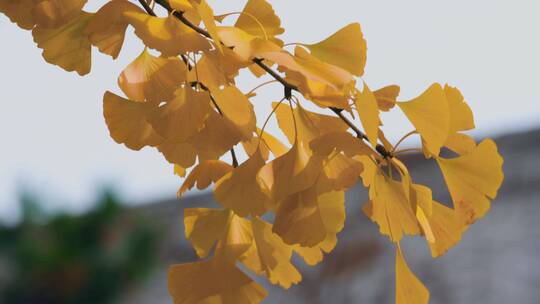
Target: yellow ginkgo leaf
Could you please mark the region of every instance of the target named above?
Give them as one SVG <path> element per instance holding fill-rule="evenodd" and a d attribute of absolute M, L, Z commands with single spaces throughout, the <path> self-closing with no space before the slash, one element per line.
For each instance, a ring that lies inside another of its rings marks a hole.
<path fill-rule="evenodd" d="M 87 35 L 84 34 L 84 30 L 94 14 L 81 11 L 79 14 L 74 17 L 68 22 L 57 28 L 48 29 L 37 25 L 32 32 L 34 40 L 39 48 L 43 49 L 43 56 L 46 61 L 52 64 L 57 65 L 67 71 L 75 71 L 81 76 L 89 73 L 91 68 L 91 45 Z"/>
<path fill-rule="evenodd" d="M 248 250 L 253 245 L 253 233 L 250 221 L 235 214 L 231 211 L 229 211 L 230 216 L 227 228 L 224 230 L 225 234 L 216 246 L 215 253 L 215 257 L 225 262 L 233 262 L 239 260 Z"/>
<path fill-rule="evenodd" d="M 184 142 L 203 128 L 206 119 L 211 111 L 211 104 L 209 93 L 196 91 L 189 87 L 184 87 L 177 90 L 174 98 L 158 108 L 148 115 L 148 120 L 159 135 L 168 140 L 176 142 Z"/>
<path fill-rule="evenodd" d="M 460 155 L 468 154 L 469 153 L 476 148 L 476 143 L 474 139 L 468 135 L 461 133 L 455 133 L 450 135 L 447 139 L 444 146 L 451 150 Z"/>
<path fill-rule="evenodd" d="M 260 303 L 267 295 L 266 290 L 261 286 L 246 275 L 232 263 L 224 263 L 216 258 L 208 261 L 174 265 L 170 267 L 168 275 L 168 288 L 175 304 L 216 303 L 223 304 L 254 303 Z"/>
<path fill-rule="evenodd" d="M 333 191 L 339 191 L 348 189 L 354 186 L 356 183 L 363 170 L 363 164 L 342 154 L 337 154 L 324 162 L 323 167 L 323 173 L 320 174 L 317 186 L 319 193 L 323 193 Z"/>
<path fill-rule="evenodd" d="M 198 151 L 199 155 L 199 158 L 206 159 L 217 159 L 232 148 L 235 145 L 240 142 L 242 137 L 236 126 L 216 112 L 211 110 L 210 113 L 205 121 L 204 126 L 199 132 L 190 139 L 190 141 Z"/>
<path fill-rule="evenodd" d="M 281 26 L 281 22 L 279 18 L 275 13 L 270 3 L 265 0 L 249 0 L 246 4 L 241 14 L 237 20 L 235 26 L 254 36 L 265 39 L 270 39 L 276 44 L 281 45 L 281 41 L 274 38 L 284 32 L 284 30 Z"/>
<path fill-rule="evenodd" d="M 315 186 L 306 190 L 292 194 L 280 202 L 276 215 L 273 228 L 274 232 L 281 236 L 284 242 L 292 245 L 296 244 L 305 247 L 312 247 L 317 245 L 324 241 L 328 236 L 335 236 L 343 227 L 345 219 L 344 192 L 340 191 L 331 192 L 318 195 Z"/>
<path fill-rule="evenodd" d="M 199 16 L 203 22 L 210 36 L 214 42 L 214 46 L 221 52 L 222 48 L 214 18 L 214 14 L 212 9 L 205 0 L 190 0 L 190 4 L 194 7 Z"/>
<path fill-rule="evenodd" d="M 364 84 L 363 91 L 358 91 L 355 97 L 355 105 L 366 134 L 372 147 L 376 147 L 377 143 L 379 126 L 382 124 L 379 117 L 379 110 L 376 98 L 369 88 L 365 82 Z"/>
<path fill-rule="evenodd" d="M 266 275 L 272 284 L 278 284 L 287 290 L 293 284 L 299 283 L 301 279 L 301 275 L 295 267 L 290 261 L 292 253 L 292 247 L 284 243 L 279 236 L 272 232 L 272 225 L 256 217 L 251 220 L 253 235 L 253 244 L 250 248 L 240 259 L 246 266 L 257 274 L 262 274 Z"/>
<path fill-rule="evenodd" d="M 70 20 L 80 14 L 82 9 L 88 0 L 41 0 L 31 8 L 36 24 L 40 27 L 45 28 L 57 28 L 62 26 L 71 21 Z"/>
<path fill-rule="evenodd" d="M 261 168 L 265 165 L 265 161 L 261 155 L 260 151 L 256 151 L 249 159 L 219 180 L 216 184 L 214 191 L 214 197 L 221 205 L 232 210 L 237 214 L 244 217 L 250 215 L 255 216 L 259 216 L 263 214 L 267 211 L 267 207 L 270 202 L 270 189 L 258 175 Z"/>
<path fill-rule="evenodd" d="M 320 243 L 325 239 L 327 232 L 325 228 L 317 201 L 317 193 L 314 186 L 304 191 L 293 193 L 280 202 L 277 211 L 273 227 L 273 231 L 281 237 L 285 243 L 292 245 L 295 244 L 306 247 L 312 247 Z"/>
<path fill-rule="evenodd" d="M 354 84 L 353 76 L 347 71 L 339 67 L 322 61 L 310 54 L 302 47 L 296 47 L 294 56 L 281 49 L 274 50 L 263 48 L 257 50 L 256 57 L 264 59 L 277 63 L 280 70 L 286 73 L 287 79 L 297 85 L 302 93 L 309 96 L 312 92 L 313 88 L 318 92 L 325 91 L 324 86 L 328 86 L 334 89 L 334 94 L 340 93 L 341 95 L 348 94 L 351 90 Z"/>
<path fill-rule="evenodd" d="M 227 86 L 234 83 L 234 77 L 236 77 L 239 69 L 243 66 L 235 57 L 232 50 L 225 48 L 222 54 L 214 50 L 213 51 L 205 52 L 197 63 L 196 68 L 189 71 L 189 75 L 190 81 L 196 81 L 202 83 L 211 91 L 219 90 L 223 86 Z"/>
<path fill-rule="evenodd" d="M 423 185 L 417 184 L 410 184 L 410 199 L 413 204 L 414 209 L 418 206 L 422 208 L 422 209 L 428 216 L 432 214 L 432 206 L 433 202 L 432 197 L 432 190 L 428 187 Z"/>
<path fill-rule="evenodd" d="M 143 41 L 145 45 L 162 53 L 163 56 L 176 56 L 183 53 L 190 52 L 206 51 L 210 49 L 210 45 L 208 40 L 178 20 L 172 14 L 165 18 L 155 17 L 144 13 L 126 12 L 125 15 L 127 20 L 135 29 L 135 34 Z"/>
<path fill-rule="evenodd" d="M 219 26 L 217 29 L 219 37 L 225 46 L 232 48 L 234 52 L 240 60 L 246 63 L 250 62 L 254 57 L 258 49 L 254 43 L 257 39 L 257 37 L 249 34 L 241 29 L 236 27 L 228 26 Z M 280 50 L 279 46 L 276 45 L 275 48 Z M 268 45 L 272 45 L 269 42 Z"/>
<path fill-rule="evenodd" d="M 435 83 L 428 88 L 425 92 L 415 99 L 405 102 L 397 102 L 400 107 L 422 137 L 428 151 L 434 155 L 438 155 L 440 149 L 445 143 L 449 133 L 450 123 L 450 119 L 448 103 L 443 89 L 439 84 Z"/>
<path fill-rule="evenodd" d="M 470 130 L 475 128 L 474 120 L 472 112 L 470 108 L 465 101 L 460 91 L 456 88 L 452 87 L 448 85 L 445 85 L 444 90 L 445 95 L 448 102 L 448 108 L 450 112 L 450 116 L 449 133 L 451 135 L 456 132 L 461 131 Z"/>
<path fill-rule="evenodd" d="M 40 1 L 38 0 L 2 0 L 0 3 L 0 12 L 6 15 L 11 21 L 15 23 L 20 27 L 24 29 L 29 30 L 33 28 L 36 23 L 35 19 L 32 13 L 32 7 Z"/>
<path fill-rule="evenodd" d="M 297 245 L 293 245 L 293 250 L 303 259 L 306 264 L 310 266 L 314 266 L 321 262 L 324 257 L 324 253 L 330 253 L 334 249 L 337 244 L 337 237 L 334 235 L 327 235 L 327 237 L 324 241 L 317 245 L 312 247 L 304 247 Z"/>
<path fill-rule="evenodd" d="M 158 102 L 172 99 L 177 88 L 186 78 L 186 68 L 184 63 L 178 58 L 166 58 L 153 56 L 145 48 L 140 55 L 124 69 L 118 79 L 118 84 L 127 97 L 133 100 Z"/>
<path fill-rule="evenodd" d="M 157 146 L 158 150 L 162 153 L 166 160 L 170 163 L 182 166 L 184 168 L 192 167 L 196 160 L 197 152 L 191 144 L 186 142 L 182 142 L 164 141 Z"/>
<path fill-rule="evenodd" d="M 369 189 L 370 201 L 364 205 L 363 210 L 368 217 L 379 225 L 381 234 L 388 235 L 393 242 L 399 242 L 404 234 L 413 235 L 420 233 L 420 228 L 417 221 L 415 212 L 412 207 L 410 202 L 407 198 L 401 183 L 393 180 L 385 176 L 382 172 L 377 171 Z"/>
<path fill-rule="evenodd" d="M 272 183 L 263 178 L 268 186 L 272 189 L 272 197 L 275 201 L 279 201 L 291 194 L 305 190 L 309 188 L 315 184 L 322 168 L 322 157 L 316 155 L 312 155 L 302 142 L 299 142 L 294 144 L 288 152 L 270 162 L 262 169 L 261 174 L 270 174 L 273 178 Z"/>
<path fill-rule="evenodd" d="M 88 34 L 90 42 L 102 52 L 109 55 L 114 59 L 117 58 L 123 44 L 128 23 L 124 16 L 124 12 L 138 12 L 142 13 L 142 10 L 134 4 L 126 0 L 113 0 L 101 7 L 96 13 L 85 29 L 85 34 Z"/>
<path fill-rule="evenodd" d="M 344 70 L 337 66 L 332 65 L 320 60 L 316 57 L 307 52 L 303 47 L 295 47 L 295 60 L 301 67 L 300 73 L 307 78 L 324 83 L 340 91 L 347 89 L 353 81 L 353 77 L 348 71 Z"/>
<path fill-rule="evenodd" d="M 409 268 L 403 256 L 400 248 L 396 245 L 396 304 L 427 304 L 429 301 L 429 292 L 423 284 Z"/>
<path fill-rule="evenodd" d="M 244 149 L 244 150 L 249 157 L 253 156 L 256 153 L 260 153 L 262 157 L 265 161 L 269 159 L 270 151 L 268 147 L 265 143 L 263 139 L 262 141 L 259 137 L 254 135 L 250 138 L 242 141 L 242 145 Z"/>
<path fill-rule="evenodd" d="M 313 55 L 324 61 L 342 68 L 357 76 L 362 76 L 364 72 L 364 68 L 366 63 L 367 47 L 366 42 L 361 31 L 360 24 L 356 23 L 352 23 L 338 31 L 326 39 L 318 43 L 304 46 L 309 48 Z"/>
<path fill-rule="evenodd" d="M 374 160 L 370 157 L 366 155 L 361 155 L 359 156 L 355 156 L 354 159 L 359 162 L 363 165 L 363 170 L 360 176 L 362 180 L 364 187 L 369 187 L 372 183 L 373 182 L 378 169 L 378 168 Z"/>
<path fill-rule="evenodd" d="M 400 92 L 400 87 L 396 85 L 390 85 L 385 87 L 384 87 L 373 92 L 377 101 L 379 109 L 386 112 L 393 108 L 395 105 Z"/>
<path fill-rule="evenodd" d="M 483 217 L 490 208 L 490 200 L 495 198 L 504 178 L 504 175 L 502 170 L 503 160 L 500 154 L 498 153 L 496 144 L 491 140 L 488 139 L 483 141 L 473 150 L 469 153 L 453 159 L 436 158 L 440 167 L 447 185 L 454 204 L 454 208 L 464 216 L 467 224 L 473 223 L 476 220 Z"/>
<path fill-rule="evenodd" d="M 232 123 L 236 126 L 245 139 L 251 138 L 253 133 L 256 129 L 256 118 L 253 106 L 247 97 L 235 86 L 228 86 L 224 88 L 225 89 L 212 91 L 212 95 L 220 109 L 222 114 Z"/>
<path fill-rule="evenodd" d="M 461 236 L 465 229 L 463 219 L 458 212 L 453 209 L 447 207 L 439 202 L 432 201 L 433 210 L 431 215 L 427 217 L 430 227 L 434 237 L 434 241 L 428 243 L 433 257 L 435 258 L 443 255 L 453 246 L 460 242 Z"/>
<path fill-rule="evenodd" d="M 107 91 L 104 95 L 103 102 L 103 112 L 111 137 L 118 143 L 124 143 L 129 149 L 139 150 L 145 146 L 154 146 L 162 143 L 162 138 L 158 136 L 150 124 L 146 120 L 146 115 L 151 109 L 149 104 L 128 100 Z"/>
<path fill-rule="evenodd" d="M 368 146 L 361 140 L 353 136 L 347 132 L 330 132 L 324 134 L 310 142 L 310 146 L 314 153 L 316 153 L 322 156 L 328 156 L 335 151 L 339 152 L 343 152 L 350 157 L 357 155 L 374 155 L 375 151 Z"/>
<path fill-rule="evenodd" d="M 230 215 L 228 210 L 222 210 L 201 208 L 184 209 L 184 222 L 186 239 L 188 239 L 192 244 L 198 256 L 201 258 L 208 256 L 215 243 L 221 239 L 225 235 Z"/>
<path fill-rule="evenodd" d="M 182 185 L 177 194 L 180 198 L 184 193 L 192 188 L 196 185 L 198 190 L 202 190 L 207 188 L 211 183 L 215 183 L 225 175 L 233 170 L 232 166 L 222 161 L 218 160 L 207 160 L 198 164 L 190 173 Z"/>
<path fill-rule="evenodd" d="M 287 137 L 290 143 L 293 144 L 296 138 L 300 141 L 308 144 L 313 140 L 327 133 L 340 132 L 345 132 L 348 127 L 339 118 L 308 111 L 299 105 L 293 109 L 294 115 L 294 120 L 291 112 L 291 108 L 285 104 L 281 104 L 275 112 L 279 127 Z M 273 108 L 277 107 L 277 103 L 272 103 Z M 296 122 L 296 129 L 295 126 L 295 120 Z"/>
<path fill-rule="evenodd" d="M 258 128 L 257 129 L 257 134 L 262 134 L 261 139 L 262 143 L 270 150 L 275 157 L 279 157 L 284 154 L 288 151 L 288 148 L 279 140 L 275 137 L 269 133 Z"/>

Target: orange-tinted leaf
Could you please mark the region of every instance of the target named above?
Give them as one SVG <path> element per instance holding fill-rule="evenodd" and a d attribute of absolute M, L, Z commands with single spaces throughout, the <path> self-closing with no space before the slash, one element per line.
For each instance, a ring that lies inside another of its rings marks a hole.
<path fill-rule="evenodd" d="M 270 39 L 276 44 L 281 45 L 281 41 L 273 37 L 281 34 L 285 31 L 281 26 L 281 22 L 279 18 L 275 13 L 270 3 L 265 0 L 249 0 L 246 4 L 241 14 L 235 24 L 235 26 L 254 36 L 265 39 Z"/>
<path fill-rule="evenodd" d="M 40 0 L 2 0 L 0 3 L 0 12 L 6 15 L 11 21 L 15 23 L 20 27 L 27 30 L 32 29 L 36 23 L 31 8 Z"/>
<path fill-rule="evenodd" d="M 214 98 L 225 118 L 235 125 L 242 134 L 244 139 L 248 139 L 251 138 L 253 133 L 256 129 L 256 118 L 253 106 L 248 99 L 239 89 L 234 86 L 228 86 L 221 90 L 211 91 Z"/>
<path fill-rule="evenodd" d="M 222 51 L 221 42 L 218 35 L 216 26 L 214 18 L 214 14 L 212 9 L 205 0 L 190 0 L 191 5 L 193 6 L 202 20 L 207 30 L 211 37 L 214 42 L 215 47 L 221 52 Z"/>
<path fill-rule="evenodd" d="M 222 161 L 218 160 L 207 160 L 198 164 L 190 173 L 182 185 L 177 194 L 180 197 L 187 191 L 191 189 L 197 184 L 197 189 L 201 190 L 207 188 L 211 183 L 215 183 L 225 175 L 233 170 L 232 166 Z"/>
<path fill-rule="evenodd" d="M 266 275 L 272 284 L 278 284 L 287 289 L 293 284 L 300 282 L 302 276 L 290 261 L 292 253 L 292 247 L 285 244 L 278 235 L 272 232 L 272 225 L 258 218 L 253 218 L 251 222 L 254 242 L 250 248 L 241 258 L 242 263 L 259 275 L 263 274 Z"/>
<path fill-rule="evenodd" d="M 36 24 L 42 28 L 57 28 L 64 25 L 74 18 L 79 15 L 87 0 L 41 0 L 31 8 Z"/>
<path fill-rule="evenodd" d="M 203 159 L 216 159 L 218 158 L 228 151 L 241 140 L 241 134 L 236 127 L 229 121 L 214 111 L 211 111 L 210 114 L 206 120 L 204 126 L 190 141 L 199 152 L 199 156 Z"/>
<path fill-rule="evenodd" d="M 259 303 L 268 295 L 265 289 L 247 276 L 232 263 L 223 263 L 219 260 L 214 259 L 209 261 L 175 265 L 169 269 L 168 280 L 168 288 L 175 304 L 214 303 L 226 304 L 251 303 Z"/>
<path fill-rule="evenodd" d="M 126 0 L 112 0 L 99 9 L 87 26 L 84 33 L 87 34 L 91 43 L 95 46 L 102 52 L 109 55 L 114 59 L 117 58 L 123 44 L 128 23 L 124 15 L 125 12 L 143 12 L 140 8 L 134 4 Z"/>
<path fill-rule="evenodd" d="M 319 244 L 325 240 L 328 234 L 335 235 L 342 230 L 345 221 L 344 192 L 340 191 L 326 193 L 318 196 L 315 187 L 303 191 L 292 194 L 285 198 L 279 205 L 273 227 L 273 231 L 282 237 L 284 242 L 288 244 L 297 244 L 304 247 L 312 247 Z"/>
<path fill-rule="evenodd" d="M 198 256 L 201 258 L 208 256 L 215 243 L 221 239 L 225 235 L 230 215 L 228 210 L 222 210 L 201 208 L 184 209 L 184 221 L 186 238 L 191 242 Z"/>
<path fill-rule="evenodd" d="M 142 53 L 131 63 L 122 72 L 118 79 L 118 85 L 129 99 L 140 101 L 148 101 L 159 102 L 173 98 L 175 90 L 186 78 L 186 68 L 184 63 L 178 58 L 170 58 L 156 57 L 150 54 L 145 48 Z"/>
<path fill-rule="evenodd" d="M 162 143 L 162 138 L 156 134 L 153 128 L 146 120 L 147 112 L 151 110 L 149 104 L 128 100 L 107 91 L 104 96 L 103 103 L 104 116 L 111 136 L 117 143 L 124 143 L 129 149 L 139 150 L 145 146 L 154 146 Z"/>
<path fill-rule="evenodd" d="M 226 208 L 232 209 L 237 214 L 244 217 L 249 215 L 256 216 L 264 215 L 270 202 L 270 189 L 258 175 L 259 171 L 266 164 L 260 152 L 256 151 L 253 156 L 219 180 L 216 184 L 214 191 L 214 196 L 218 202 Z"/>
<path fill-rule="evenodd" d="M 188 87 L 184 87 L 177 90 L 174 98 L 158 108 L 149 115 L 148 120 L 159 135 L 169 140 L 177 142 L 183 142 L 189 139 L 204 127 L 205 120 L 209 115 L 211 111 L 210 97 L 208 92 L 202 92 L 196 91 Z"/>
<path fill-rule="evenodd" d="M 385 87 L 384 87 L 373 92 L 377 101 L 380 111 L 388 111 L 394 107 L 400 92 L 400 87 L 396 85 L 390 85 Z"/>
<path fill-rule="evenodd" d="M 210 46 L 208 40 L 201 36 L 201 35 L 179 21 L 172 14 L 167 17 L 163 18 L 151 16 L 145 13 L 126 12 L 125 15 L 128 21 L 135 29 L 135 33 L 144 43 L 148 47 L 158 50 L 164 56 L 176 56 L 182 53 L 190 52 L 203 51 L 209 50 Z"/>
<path fill-rule="evenodd" d="M 91 45 L 87 35 L 84 34 L 84 30 L 94 14 L 81 12 L 68 22 L 57 28 L 48 29 L 37 25 L 32 32 L 34 40 L 39 48 L 43 49 L 43 56 L 46 61 L 52 64 L 57 65 L 67 71 L 75 71 L 80 75 L 84 75 L 89 73 L 91 68 Z"/>
<path fill-rule="evenodd" d="M 185 168 L 189 168 L 195 163 L 197 152 L 191 144 L 186 142 L 180 142 L 164 141 L 157 146 L 158 150 L 163 154 L 167 161 L 173 164 L 179 165 Z"/>

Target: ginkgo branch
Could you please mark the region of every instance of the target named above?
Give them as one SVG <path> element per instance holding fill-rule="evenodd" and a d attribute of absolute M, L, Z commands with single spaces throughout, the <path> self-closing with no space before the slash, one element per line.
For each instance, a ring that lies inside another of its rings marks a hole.
<path fill-rule="evenodd" d="M 288 82 L 280 75 L 264 63 L 264 60 L 259 58 L 253 58 L 252 61 L 284 86 L 284 92 L 285 98 L 290 99 L 292 95 L 292 91 L 300 91 L 298 87 Z M 180 21 L 198 33 L 212 40 L 210 33 L 199 27 L 190 21 L 184 16 L 184 12 L 175 11 L 166 0 L 155 0 L 155 3 L 159 4 Z M 357 127 L 341 113 L 342 109 L 333 108 L 329 108 L 355 132 L 357 137 L 363 140 L 368 140 L 368 137 Z M 376 146 L 376 151 L 385 158 L 392 157 L 392 153 L 388 152 L 385 147 L 380 144 Z M 144 2 L 144 0 L 139 0 L 140 2 Z"/>

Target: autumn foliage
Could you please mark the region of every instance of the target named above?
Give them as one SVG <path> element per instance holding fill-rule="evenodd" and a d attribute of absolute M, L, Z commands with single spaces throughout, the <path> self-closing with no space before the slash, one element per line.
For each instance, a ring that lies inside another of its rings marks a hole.
<path fill-rule="evenodd" d="M 428 303 L 430 293 L 407 265 L 399 242 L 406 236 L 424 237 L 434 258 L 441 256 L 459 241 L 469 226 L 486 214 L 503 180 L 502 159 L 494 142 L 490 139 L 477 143 L 463 132 L 474 128 L 473 114 L 457 87 L 435 83 L 413 100 L 399 100 L 400 86 L 392 85 L 373 90 L 359 78 L 364 74 L 367 47 L 359 24 L 350 24 L 318 43 L 286 45 L 279 37 L 284 31 L 279 18 L 267 0 L 248 0 L 242 12 L 216 16 L 205 0 L 111 0 L 95 12 L 83 11 L 87 0 L 0 0 L 0 10 L 23 29 L 30 30 L 46 61 L 84 76 L 91 71 L 91 50 L 97 50 L 114 58 L 119 57 L 127 27 L 131 27 L 146 47 L 118 76 L 118 85 L 124 96 L 106 92 L 103 99 L 104 116 L 112 138 L 134 150 L 154 146 L 174 167 L 175 174 L 186 177 L 178 196 L 192 188 L 205 189 L 213 185 L 214 196 L 222 209 L 197 208 L 184 210 L 185 235 L 202 261 L 171 266 L 169 273 L 169 291 L 175 303 L 259 303 L 267 296 L 266 290 L 252 279 L 251 275 L 263 276 L 284 288 L 300 283 L 302 276 L 290 259 L 295 253 L 311 266 L 317 264 L 335 247 L 345 220 L 345 192 L 360 180 L 369 190 L 369 198 L 362 210 L 396 246 L 396 303 Z M 399 157 L 404 151 L 388 141 L 381 129 L 380 112 L 402 110 L 414 129 L 403 137 L 420 136 L 422 144 L 421 151 L 427 160 L 439 164 L 452 200 L 451 206 L 434 200 L 429 186 L 416 183 Z M 235 79 L 243 69 L 249 70 L 256 79 L 265 75 L 281 85 L 266 117 L 256 117 L 251 100 L 257 91 L 243 92 L 236 86 Z M 288 140 L 285 144 L 264 129 L 273 117 Z M 242 148 L 248 157 L 242 161 L 237 155 Z"/>

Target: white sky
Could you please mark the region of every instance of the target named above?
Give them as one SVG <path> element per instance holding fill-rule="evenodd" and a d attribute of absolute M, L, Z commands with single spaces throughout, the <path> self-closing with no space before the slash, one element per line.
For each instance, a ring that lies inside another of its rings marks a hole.
<path fill-rule="evenodd" d="M 360 22 L 368 44 L 368 62 L 364 79 L 373 89 L 388 84 L 399 84 L 402 88 L 401 99 L 415 97 L 433 82 L 449 83 L 460 88 L 475 114 L 478 135 L 490 135 L 539 126 L 540 104 L 537 92 L 540 67 L 540 0 L 456 0 L 452 1 L 414 0 L 401 1 L 375 0 L 340 0 L 324 1 L 302 0 L 273 0 L 273 4 L 286 30 L 284 40 L 288 42 L 318 42 L 350 22 Z M 172 168 L 152 149 L 135 152 L 115 143 L 109 136 L 102 114 L 102 97 L 105 90 L 117 91 L 116 80 L 118 73 L 143 49 L 130 30 L 119 60 L 113 61 L 94 50 L 92 73 L 82 78 L 75 73 L 68 73 L 44 61 L 29 32 L 19 29 L 4 16 L 0 14 L 0 36 L 3 42 L 0 51 L 0 137 L 0 218 L 12 218 L 17 214 L 15 200 L 18 191 L 23 188 L 29 189 L 47 199 L 50 209 L 65 208 L 77 212 L 87 207 L 102 185 L 112 185 L 127 199 L 135 203 L 174 196 L 181 180 L 172 175 Z M 261 90 L 256 100 L 258 114 L 268 113 L 271 102 L 280 99 L 283 90 L 275 86 Z M 383 116 L 387 133 L 394 140 L 411 129 L 399 114 Z M 245 1 L 209 1 L 214 7 L 216 14 L 241 10 Z M 243 75 L 240 80 L 248 90 L 258 83 Z M 87 7 L 92 11 L 104 0 L 90 2 Z M 269 131 L 277 132 L 274 124 Z"/>

